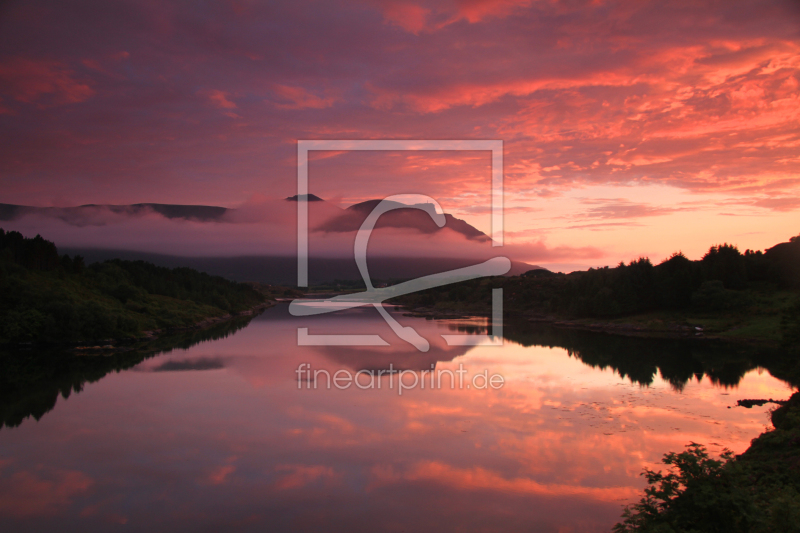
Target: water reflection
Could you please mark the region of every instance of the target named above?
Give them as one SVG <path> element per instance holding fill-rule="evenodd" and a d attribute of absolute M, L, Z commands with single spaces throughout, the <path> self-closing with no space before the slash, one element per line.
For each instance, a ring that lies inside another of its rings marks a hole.
<path fill-rule="evenodd" d="M 757 368 L 766 368 L 774 375 L 796 386 L 792 375 L 787 371 L 793 358 L 784 349 L 732 344 L 720 341 L 697 339 L 653 339 L 637 337 L 628 337 L 553 327 L 535 323 L 512 323 L 506 326 L 505 338 L 524 346 L 562 347 L 586 364 L 599 369 L 611 368 L 622 377 L 643 385 L 651 385 L 658 375 L 679 391 L 691 380 L 702 380 L 705 375 L 712 383 L 725 387 L 736 387 L 745 374 Z"/>
<path fill-rule="evenodd" d="M 481 321 L 440 322 L 398 317 L 433 342 L 430 354 L 422 354 L 399 343 L 396 349 L 296 347 L 297 320 L 280 307 L 266 312 L 236 334 L 141 360 L 132 371 L 110 374 L 60 404 L 49 416 L 0 433 L 0 526 L 5 531 L 57 528 L 61 531 L 109 529 L 114 523 L 147 530 L 336 531 L 605 531 L 618 519 L 621 504 L 635 499 L 642 486 L 641 467 L 654 465 L 665 451 L 676 450 L 691 441 L 704 442 L 717 452 L 725 445 L 740 453 L 765 426 L 768 407 L 730 408 L 738 397 L 786 397 L 788 385 L 756 368 L 757 356 L 734 354 L 734 372 L 723 371 L 722 353 L 680 344 L 655 345 L 643 339 L 608 339 L 576 332 L 505 326 L 510 341 L 503 347 L 449 347 L 433 340 L 453 327 L 483 333 Z M 414 389 L 400 396 L 393 390 L 298 389 L 296 370 L 301 362 L 317 368 L 359 370 L 404 365 L 409 369 L 466 367 L 472 374 L 486 368 L 507 377 L 502 390 Z M 311 333 L 375 333 L 393 337 L 378 313 L 351 312 L 305 321 Z M 736 376 L 737 389 L 721 387 L 721 376 Z"/>
<path fill-rule="evenodd" d="M 86 384 L 96 382 L 109 373 L 123 371 L 134 367 L 145 359 L 176 350 L 185 350 L 199 343 L 223 339 L 247 326 L 252 317 L 243 317 L 202 330 L 188 331 L 165 336 L 146 344 L 131 344 L 126 351 L 105 354 L 81 355 L 56 348 L 41 348 L 0 352 L 0 428 L 18 426 L 29 417 L 38 420 L 56 406 L 59 395 L 65 400 L 73 393 L 80 393 Z M 167 368 L 176 362 L 164 362 Z"/>
<path fill-rule="evenodd" d="M 167 361 L 153 368 L 152 371 L 156 372 L 173 371 L 187 371 L 208 370 L 212 370 L 224 368 L 224 361 L 220 358 L 198 358 L 179 361 Z"/>

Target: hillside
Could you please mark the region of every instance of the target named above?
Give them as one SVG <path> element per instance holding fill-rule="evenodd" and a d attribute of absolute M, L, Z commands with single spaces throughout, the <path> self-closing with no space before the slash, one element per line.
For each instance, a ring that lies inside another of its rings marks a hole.
<path fill-rule="evenodd" d="M 74 342 L 141 337 L 145 332 L 194 326 L 200 321 L 243 312 L 265 302 L 266 297 L 249 286 L 185 268 L 169 269 L 141 261 L 110 260 L 87 266 L 81 256 L 60 255 L 55 245 L 39 236 L 29 239 L 16 232 L 6 232 L 0 229 L 0 342 Z"/>
<path fill-rule="evenodd" d="M 562 274 L 536 269 L 519 276 L 475 280 L 401 297 L 396 301 L 424 313 L 487 313 L 491 299 L 491 288 L 504 288 L 504 311 L 538 320 L 544 320 L 568 326 L 636 334 L 710 336 L 790 342 L 800 341 L 800 236 L 762 252 L 747 250 L 742 254 L 735 246 L 727 244 L 712 246 L 702 260 L 692 261 L 679 253 L 655 266 L 646 257 L 614 267 Z"/>
<path fill-rule="evenodd" d="M 208 235 L 219 235 L 219 230 L 226 231 L 228 236 L 237 236 L 250 230 L 241 221 L 278 207 L 274 204 L 236 209 L 216 206 L 145 203 L 126 205 L 93 204 L 73 207 L 37 207 L 0 203 L 0 220 L 24 232 L 26 216 L 38 222 L 28 227 L 28 232 L 45 232 L 47 223 L 59 228 L 66 224 L 75 228 L 73 235 L 78 236 L 88 228 L 112 228 L 114 224 L 132 224 L 119 231 L 128 231 L 147 220 L 154 224 L 143 229 L 146 235 L 154 235 L 152 241 L 159 241 L 153 230 L 172 220 L 172 228 L 182 232 L 187 227 L 208 228 Z M 287 285 L 296 283 L 297 262 L 294 250 L 279 247 L 267 248 L 256 254 L 253 246 L 226 248 L 224 252 L 210 253 L 201 245 L 181 250 L 156 246 L 157 251 L 148 251 L 148 246 L 129 241 L 118 242 L 115 236 L 101 243 L 93 238 L 60 244 L 61 252 L 84 257 L 87 265 L 112 259 L 140 260 L 170 268 L 186 267 L 234 280 Z M 488 247 L 489 237 L 465 221 L 445 213 L 445 228 L 439 228 L 428 214 L 418 209 L 402 208 L 383 214 L 376 227 L 411 230 L 425 236 L 452 231 L 456 239 L 464 238 L 464 254 L 445 257 L 428 257 L 423 250 L 414 255 L 399 247 L 395 254 L 370 254 L 370 273 L 375 279 L 392 280 L 406 280 L 476 264 L 476 250 L 483 250 L 487 256 L 500 251 Z M 332 234 L 352 233 L 358 230 L 370 212 L 380 200 L 369 200 L 343 209 L 310 193 L 307 197 L 312 214 L 316 209 L 326 208 L 327 218 L 314 231 Z M 312 255 L 309 259 L 310 284 L 324 284 L 339 280 L 361 280 L 354 258 L 314 252 L 312 246 Z M 295 208 L 289 203 L 298 201 L 297 195 L 279 200 L 280 224 L 291 224 L 296 217 Z M 519 274 L 536 267 L 519 261 L 512 261 L 511 274 Z M 351 244 L 344 248 L 349 252 Z"/>

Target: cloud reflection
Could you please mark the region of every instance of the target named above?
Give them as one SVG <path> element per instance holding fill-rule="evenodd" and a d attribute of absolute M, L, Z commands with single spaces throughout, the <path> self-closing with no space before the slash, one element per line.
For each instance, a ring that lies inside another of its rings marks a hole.
<path fill-rule="evenodd" d="M 143 369 L 221 358 L 224 368 L 214 372 L 127 372 L 109 375 L 61 404 L 37 424 L 29 423 L 0 434 L 5 456 L 12 460 L 0 469 L 0 485 L 10 491 L 18 479 L 31 479 L 29 499 L 46 503 L 52 513 L 34 519 L 43 527 L 75 523 L 82 511 L 81 528 L 92 530 L 125 518 L 131 526 L 194 530 L 210 524 L 233 524 L 242 529 L 368 531 L 383 523 L 390 529 L 431 529 L 475 531 L 516 529 L 593 531 L 607 529 L 618 518 L 622 503 L 634 500 L 644 482 L 639 476 L 642 466 L 654 466 L 666 450 L 678 450 L 691 441 L 707 443 L 714 454 L 726 446 L 740 453 L 767 423 L 765 407 L 727 409 L 740 397 L 784 397 L 790 388 L 767 373 L 748 371 L 733 390 L 720 387 L 704 376 L 677 389 L 656 374 L 646 387 L 622 377 L 611 367 L 589 366 L 562 348 L 506 342 L 505 347 L 479 347 L 437 352 L 436 368 L 455 368 L 462 363 L 472 374 L 485 368 L 506 376 L 502 390 L 412 389 L 400 396 L 389 390 L 298 390 L 295 370 L 301 361 L 319 368 L 360 368 L 370 364 L 367 355 L 296 346 L 297 320 L 282 307 L 271 309 L 234 335 L 190 346 L 142 363 Z M 380 334 L 387 327 L 378 314 L 347 313 L 302 325 L 319 331 L 357 327 Z M 474 319 L 460 324 L 398 316 L 431 339 L 454 328 L 479 330 L 484 325 Z M 398 343 L 399 351 L 377 355 L 379 363 L 419 365 Z M 23 520 L 6 508 L 0 514 L 4 530 L 20 529 Z"/>

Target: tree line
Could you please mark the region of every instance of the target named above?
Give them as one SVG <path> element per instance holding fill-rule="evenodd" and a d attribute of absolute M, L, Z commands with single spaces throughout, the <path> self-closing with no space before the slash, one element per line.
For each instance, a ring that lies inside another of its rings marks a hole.
<path fill-rule="evenodd" d="M 747 250 L 743 253 L 734 245 L 726 243 L 712 246 L 700 260 L 691 260 L 679 251 L 655 266 L 648 258 L 641 258 L 613 267 L 596 268 L 565 274 L 539 269 L 530 271 L 520 276 L 486 278 L 428 290 L 399 298 L 397 302 L 416 307 L 436 307 L 474 310 L 491 302 L 491 289 L 503 288 L 505 309 L 570 318 L 610 318 L 661 310 L 696 310 L 708 312 L 723 312 L 743 309 L 752 303 L 753 289 L 766 292 L 782 290 L 793 291 L 800 289 L 800 235 L 763 252 Z M 792 327 L 799 326 L 800 304 L 794 312 L 783 318 Z"/>
<path fill-rule="evenodd" d="M 186 268 L 169 269 L 141 261 L 112 260 L 86 266 L 81 256 L 59 255 L 55 244 L 40 237 L 26 238 L 17 232 L 0 230 L 0 341 L 73 341 L 140 336 L 141 331 L 189 326 L 207 317 L 244 311 L 264 301 L 265 297 L 250 286 Z"/>

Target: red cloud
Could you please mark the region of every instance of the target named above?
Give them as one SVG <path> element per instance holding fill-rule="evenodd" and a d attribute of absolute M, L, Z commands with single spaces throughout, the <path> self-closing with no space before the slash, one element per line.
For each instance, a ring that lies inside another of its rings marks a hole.
<path fill-rule="evenodd" d="M 456 0 L 459 15 L 471 23 L 475 23 L 490 17 L 499 17 L 508 16 L 512 13 L 514 9 L 530 5 L 533 0 Z"/>
<path fill-rule="evenodd" d="M 518 8 L 527 6 L 531 4 L 531 0 L 479 0 L 433 1 L 419 2 L 404 0 L 373 0 L 369 3 L 377 4 L 385 20 L 400 27 L 408 32 L 416 35 L 423 31 L 435 31 L 462 20 L 472 23 L 477 23 L 490 18 L 510 16 Z"/>
<path fill-rule="evenodd" d="M 28 59 L 17 57 L 0 62 L 0 90 L 18 101 L 26 103 L 42 102 L 45 98 L 49 96 L 49 103 L 56 105 L 82 102 L 94 95 L 94 91 L 87 83 L 78 81 L 73 78 L 73 72 L 60 63 L 55 61 Z"/>
<path fill-rule="evenodd" d="M 779 211 L 792 211 L 800 209 L 800 197 L 778 197 L 774 198 L 767 198 L 753 202 L 753 205 Z"/>
<path fill-rule="evenodd" d="M 207 96 L 214 106 L 223 109 L 233 109 L 238 108 L 236 104 L 228 99 L 228 95 L 226 92 L 219 90 L 209 90 L 204 92 L 206 96 Z"/>
<path fill-rule="evenodd" d="M 277 104 L 278 108 L 291 110 L 308 109 L 321 109 L 330 107 L 338 100 L 334 97 L 321 97 L 316 95 L 301 87 L 294 87 L 282 85 L 275 85 L 273 91 L 285 102 Z"/>
<path fill-rule="evenodd" d="M 430 10 L 419 5 L 409 2 L 387 2 L 383 8 L 383 12 L 384 16 L 388 21 L 397 25 L 411 33 L 417 34 L 425 28 L 427 20 Z"/>
<path fill-rule="evenodd" d="M 619 198 L 617 199 L 587 199 L 582 202 L 592 206 L 582 212 L 578 216 L 582 218 L 595 219 L 632 219 L 644 217 L 666 215 L 684 209 L 682 208 L 670 208 L 637 203 L 632 202 L 626 199 Z"/>
<path fill-rule="evenodd" d="M 49 476 L 45 477 L 35 470 L 33 472 L 21 470 L 5 476 L 0 482 L 0 510 L 4 515 L 25 518 L 55 514 L 63 511 L 71 505 L 73 501 L 89 492 L 94 484 L 93 480 L 81 471 L 71 470 L 57 470 L 48 472 Z"/>

